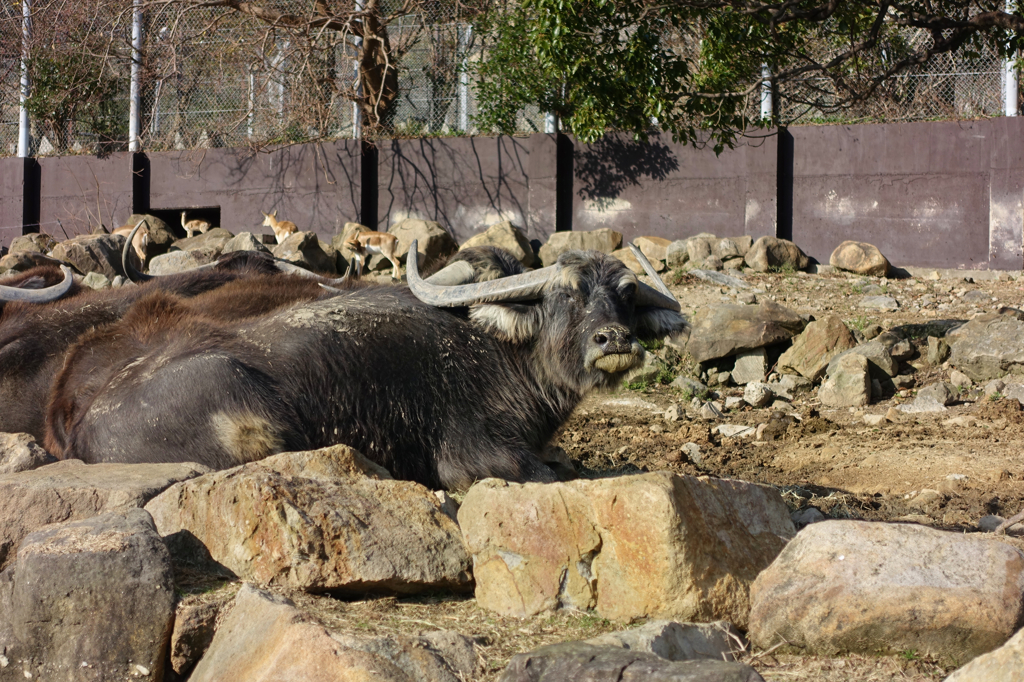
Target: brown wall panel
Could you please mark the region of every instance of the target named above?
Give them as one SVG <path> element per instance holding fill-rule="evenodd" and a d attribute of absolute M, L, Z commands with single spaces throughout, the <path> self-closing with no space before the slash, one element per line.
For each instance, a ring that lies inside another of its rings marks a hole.
<path fill-rule="evenodd" d="M 320 145 L 295 145 L 270 153 L 253 153 L 246 149 L 212 149 L 199 151 L 150 153 L 150 208 L 159 210 L 220 207 L 220 226 L 232 232 L 270 233 L 270 229 L 262 227 L 262 211 L 278 210 L 277 219 L 293 221 L 300 230 L 308 230 L 328 239 L 346 223 L 359 220 L 360 188 L 360 146 L 358 142 L 343 141 Z"/>
<path fill-rule="evenodd" d="M 110 229 L 121 226 L 132 212 L 132 154 L 119 153 L 100 158 L 91 156 L 40 157 L 40 230 L 60 240 L 80 234 L 90 234 L 100 223 Z"/>
<path fill-rule="evenodd" d="M 474 234 L 502 220 L 509 220 L 525 230 L 529 238 L 544 240 L 554 229 L 556 145 L 554 135 L 535 135 L 527 138 L 506 137 L 438 138 L 410 140 L 393 140 L 380 143 L 378 174 L 378 229 L 385 230 L 391 225 L 405 218 L 433 219 L 446 227 L 460 244 Z"/>
<path fill-rule="evenodd" d="M 594 144 L 584 145 L 577 142 L 574 155 L 573 230 L 588 230 L 609 227 L 622 232 L 626 240 L 645 235 L 677 239 L 704 232 L 727 236 L 775 234 L 776 190 L 777 140 L 775 136 L 746 140 L 717 156 L 711 148 L 696 149 L 656 135 L 647 143 L 636 142 L 624 135 L 610 135 Z"/>
<path fill-rule="evenodd" d="M 21 235 L 23 230 L 23 189 L 25 160 L 21 158 L 0 158 L 0 246 L 9 246 L 14 238 Z"/>

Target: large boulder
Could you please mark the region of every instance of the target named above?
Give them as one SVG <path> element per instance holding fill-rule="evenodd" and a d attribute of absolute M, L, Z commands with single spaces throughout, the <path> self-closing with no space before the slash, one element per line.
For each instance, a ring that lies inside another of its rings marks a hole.
<path fill-rule="evenodd" d="M 629 248 L 614 250 L 611 255 L 619 260 L 631 270 L 634 274 L 641 275 L 646 273 L 639 261 Z M 664 266 L 659 269 L 663 270 Z"/>
<path fill-rule="evenodd" d="M 744 256 L 744 261 L 748 267 L 756 271 L 765 272 L 774 267 L 781 268 L 791 268 L 795 270 L 802 270 L 807 268 L 809 264 L 809 259 L 795 244 L 787 240 L 768 236 L 761 236 L 749 249 Z"/>
<path fill-rule="evenodd" d="M 147 255 L 151 257 L 167 251 L 170 246 L 178 237 L 167 223 L 158 217 L 148 214 L 133 214 L 119 227 L 127 227 L 134 228 L 140 221 L 145 220 L 149 236 L 149 244 L 147 248 Z"/>
<path fill-rule="evenodd" d="M 945 338 L 951 350 L 950 363 L 977 383 L 1002 377 L 1009 373 L 1024 373 L 1024 322 L 1009 314 L 987 313 L 975 317 L 962 326 L 947 333 Z"/>
<path fill-rule="evenodd" d="M 461 246 L 459 250 L 479 246 L 493 246 L 508 250 L 524 267 L 532 267 L 536 259 L 529 241 L 521 229 L 509 221 L 504 221 L 491 226 L 484 231 L 471 237 Z"/>
<path fill-rule="evenodd" d="M 860 355 L 866 358 L 874 378 L 883 379 L 894 377 L 898 374 L 899 362 L 892 355 L 892 350 L 899 339 L 895 334 L 885 332 L 876 338 L 834 355 L 828 364 L 826 371 L 828 375 L 833 374 L 835 366 L 845 356 L 853 354 Z"/>
<path fill-rule="evenodd" d="M 842 652 L 867 653 L 913 651 L 945 660 L 963 662 L 998 647 L 1012 635 L 1024 616 L 1024 552 L 991 537 L 936 530 L 923 526 L 852 521 L 829 521 L 808 525 L 789 543 L 772 565 L 759 576 L 752 587 L 749 636 L 754 644 L 767 649 L 783 642 L 811 653 L 830 655 Z"/>
<path fill-rule="evenodd" d="M 869 243 L 852 241 L 844 241 L 832 252 L 829 263 L 834 267 L 853 272 L 862 275 L 883 277 L 888 274 L 890 266 L 888 261 L 878 248 Z"/>
<path fill-rule="evenodd" d="M 240 232 L 224 244 L 221 250 L 222 254 L 231 253 L 237 251 L 256 251 L 264 253 L 270 253 L 270 250 L 263 244 L 261 240 L 255 236 L 250 232 Z"/>
<path fill-rule="evenodd" d="M 774 558 L 794 531 L 786 506 L 774 489 L 739 481 L 678 476 L 665 472 L 615 478 L 548 484 L 513 484 L 491 478 L 476 484 L 468 492 L 457 515 L 473 560 L 478 605 L 508 615 L 525 616 L 558 608 L 594 609 L 603 617 L 624 620 L 642 616 L 699 620 L 725 619 L 744 627 L 749 607 L 747 593 L 749 584 Z"/>
<path fill-rule="evenodd" d="M 203 474 L 210 469 L 194 463 L 160 464 L 101 464 L 87 465 L 78 460 L 66 460 L 29 471 L 0 476 L 0 568 L 7 566 L 14 558 L 14 550 L 25 535 L 47 524 L 88 518 L 106 512 L 145 506 L 148 501 L 175 483 Z"/>
<path fill-rule="evenodd" d="M 406 263 L 408 254 L 412 241 L 416 240 L 418 244 L 420 270 L 425 271 L 438 261 L 444 260 L 458 251 L 458 244 L 450 234 L 437 222 L 417 219 L 405 219 L 394 224 L 388 229 L 388 233 L 398 237 L 398 244 L 394 254 L 400 263 Z"/>
<path fill-rule="evenodd" d="M 591 682 L 763 682 L 763 678 L 752 668 L 744 663 L 716 660 L 668 661 L 654 654 L 613 647 L 604 647 L 582 642 L 567 642 L 542 647 L 533 651 L 516 655 L 502 673 L 499 682 L 564 682 L 572 680 Z"/>
<path fill-rule="evenodd" d="M 69 262 L 82 273 L 98 272 L 112 279 L 118 275 L 125 276 L 121 263 L 125 239 L 124 235 L 102 234 L 100 235 L 81 235 L 57 244 L 52 250 L 51 255 L 55 258 Z"/>
<path fill-rule="evenodd" d="M 186 250 L 170 251 L 154 257 L 150 261 L 148 267 L 149 273 L 156 276 L 175 274 L 215 262 L 220 254 L 220 247 L 216 245 L 209 245 L 205 247 Z"/>
<path fill-rule="evenodd" d="M 4 652 L 6 663 L 21 679 L 52 680 L 122 680 L 140 678 L 161 679 L 174 617 L 174 581 L 169 553 L 144 510 L 132 509 L 50 526 L 27 535 L 18 548 L 18 559 L 10 584 L 10 607 L 0 610 L 0 639 L 0 652 Z"/>
<path fill-rule="evenodd" d="M 456 682 L 477 678 L 479 672 L 471 641 L 464 637 L 447 631 L 432 631 L 416 637 L 406 636 L 367 638 L 336 634 L 328 630 L 285 598 L 245 584 L 239 592 L 232 607 L 218 628 L 209 648 L 189 678 L 190 682 L 248 682 L 252 680 L 302 680 L 306 682 L 333 682 L 340 680 L 375 682 Z"/>
<path fill-rule="evenodd" d="M 212 251 L 219 255 L 223 250 L 226 244 L 230 242 L 234 237 L 229 231 L 219 227 L 215 227 L 204 233 L 199 233 L 194 236 L 175 241 L 171 246 L 171 251 L 188 251 L 195 250 Z"/>
<path fill-rule="evenodd" d="M 807 323 L 803 318 L 794 312 L 772 301 L 765 301 L 758 305 L 718 305 L 699 310 L 692 320 L 692 326 L 686 349 L 697 362 L 712 360 L 786 341 L 802 331 Z"/>
<path fill-rule="evenodd" d="M 315 272 L 331 275 L 337 274 L 337 255 L 333 248 L 328 251 L 314 232 L 295 232 L 271 250 L 273 255 L 278 258 Z"/>
<path fill-rule="evenodd" d="M 856 354 L 846 354 L 836 359 L 830 366 L 828 373 L 818 393 L 818 397 L 822 404 L 829 407 L 849 407 L 862 406 L 870 403 L 871 395 L 871 382 L 868 359 L 862 355 Z"/>
<path fill-rule="evenodd" d="M 639 627 L 612 632 L 586 640 L 586 643 L 598 646 L 609 646 L 655 654 L 664 659 L 674 661 L 708 659 L 734 661 L 736 652 L 742 649 L 743 637 L 730 623 L 723 621 L 708 623 L 681 623 L 670 621 L 650 621 Z"/>
<path fill-rule="evenodd" d="M 566 251 L 573 250 L 594 250 L 609 254 L 622 247 L 622 234 L 609 228 L 602 228 L 594 231 L 564 231 L 552 233 L 547 242 L 540 248 L 538 255 L 543 265 L 547 266 L 555 264 L 559 256 Z"/>
<path fill-rule="evenodd" d="M 7 253 L 14 254 L 24 252 L 31 252 L 45 254 L 49 253 L 58 243 L 53 237 L 45 233 L 33 233 L 17 237 L 12 240 Z"/>
<path fill-rule="evenodd" d="M 242 578 L 262 584 L 277 584 L 313 592 L 362 593 L 373 591 L 411 593 L 440 589 L 470 589 L 469 560 L 457 525 L 435 494 L 415 482 L 391 480 L 386 473 L 346 446 L 337 446 L 309 453 L 284 453 L 254 463 L 212 473 L 172 487 L 146 505 L 163 536 L 179 534 L 202 541 L 212 558 Z"/>
<path fill-rule="evenodd" d="M 1024 680 L 1024 627 L 1005 644 L 992 652 L 978 656 L 946 678 L 945 682 L 988 682 L 1016 680 Z"/>
<path fill-rule="evenodd" d="M 644 236 L 633 239 L 633 244 L 637 246 L 655 268 L 659 272 L 664 271 L 668 248 L 672 242 L 666 238 Z"/>
<path fill-rule="evenodd" d="M 10 474 L 35 469 L 58 461 L 37 444 L 33 436 L 25 433 L 0 433 L 0 475 Z"/>
<path fill-rule="evenodd" d="M 810 322 L 804 331 L 793 340 L 793 345 L 782 354 L 777 364 L 779 372 L 798 374 L 812 381 L 817 381 L 822 378 L 831 360 L 837 355 L 856 346 L 856 340 L 847 326 L 837 315 L 828 315 L 824 318 Z"/>
<path fill-rule="evenodd" d="M 666 249 L 666 266 L 671 269 L 681 267 L 686 264 L 689 260 L 688 240 L 674 240 Z"/>

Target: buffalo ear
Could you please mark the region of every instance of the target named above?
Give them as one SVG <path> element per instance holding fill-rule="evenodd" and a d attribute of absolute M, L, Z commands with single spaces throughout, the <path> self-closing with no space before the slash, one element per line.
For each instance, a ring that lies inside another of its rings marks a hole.
<path fill-rule="evenodd" d="M 536 338 L 541 326 L 541 312 L 539 306 L 518 304 L 481 304 L 470 307 L 470 319 L 478 326 L 501 339 L 508 342 L 517 343 L 527 342 Z"/>
<path fill-rule="evenodd" d="M 642 308 L 638 312 L 636 333 L 638 337 L 645 339 L 658 338 L 684 330 L 689 326 L 686 317 L 679 312 L 664 308 L 652 308 Z"/>

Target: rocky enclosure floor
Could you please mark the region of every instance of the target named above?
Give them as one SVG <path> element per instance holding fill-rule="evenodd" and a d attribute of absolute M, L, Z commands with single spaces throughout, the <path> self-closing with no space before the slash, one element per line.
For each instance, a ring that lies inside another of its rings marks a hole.
<path fill-rule="evenodd" d="M 941 414 L 898 414 L 890 409 L 912 400 L 916 389 L 950 377 L 949 366 L 929 366 L 924 358 L 928 333 L 1002 306 L 1024 308 L 1024 283 L 1006 275 L 976 282 L 961 275 L 885 280 L 842 274 L 746 274 L 760 301 L 769 298 L 799 313 L 839 315 L 851 329 L 865 330 L 876 324 L 912 341 L 921 352 L 901 367 L 900 374 L 913 373 L 915 386 L 883 397 L 863 408 L 828 409 L 822 406 L 813 391 L 796 395 L 789 408 L 754 409 L 744 403 L 713 422 L 685 416 L 672 422 L 664 414 L 674 404 L 684 411 L 693 397 L 660 382 L 591 395 L 567 423 L 557 442 L 584 478 L 663 470 L 685 474 L 735 478 L 777 486 L 793 512 L 814 508 L 826 517 L 915 523 L 964 532 L 979 532 L 978 521 L 985 515 L 1011 516 L 1024 508 L 1024 474 L 1020 444 L 1024 439 L 1024 412 L 1017 401 L 982 395 L 981 388 L 961 390 L 960 401 Z M 471 597 L 370 598 L 354 602 L 290 591 L 287 595 L 335 630 L 355 634 L 415 633 L 435 629 L 452 629 L 476 638 L 486 662 L 483 680 L 495 680 L 513 655 L 549 643 L 592 637 L 622 626 L 587 614 L 563 612 L 522 619 L 501 617 L 479 608 Z M 831 658 L 752 651 L 744 658 L 767 680 L 942 680 L 950 670 L 909 650 L 897 656 L 850 656 Z M 688 314 L 703 308 L 740 301 L 738 292 L 687 276 L 664 276 Z M 238 586 L 183 572 L 177 577 L 186 600 L 229 599 Z M 768 423 L 763 439 L 722 437 L 711 430 L 722 423 L 755 426 Z M 882 294 L 898 300 L 898 310 L 878 311 L 861 306 L 865 298 Z M 743 394 L 743 387 L 713 386 L 721 400 Z M 683 454 L 683 444 L 698 444 L 699 458 Z M 889 414 L 891 418 L 870 426 L 864 416 Z M 675 365 L 699 374 L 699 367 Z"/>

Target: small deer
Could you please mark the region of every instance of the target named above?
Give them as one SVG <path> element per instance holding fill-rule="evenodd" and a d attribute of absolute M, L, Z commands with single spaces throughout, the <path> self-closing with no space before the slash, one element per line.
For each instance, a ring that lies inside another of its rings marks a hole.
<path fill-rule="evenodd" d="M 357 277 L 361 276 L 364 263 L 367 258 L 367 254 L 381 254 L 390 261 L 393 267 L 392 279 L 399 279 L 399 264 L 394 254 L 398 243 L 397 237 L 391 234 L 373 231 L 361 225 L 356 225 L 349 234 L 344 242 L 344 246 L 353 252 L 358 263 Z"/>
<path fill-rule="evenodd" d="M 149 241 L 148 225 L 143 225 L 136 233 L 132 241 L 132 247 L 139 259 L 139 270 L 145 265 L 147 256 L 146 251 Z M 131 224 L 116 228 L 111 234 L 119 234 L 127 238 L 135 226 Z"/>
<path fill-rule="evenodd" d="M 293 222 L 287 221 L 280 221 L 276 219 L 277 212 L 276 210 L 270 213 L 260 211 L 264 217 L 263 226 L 273 228 L 278 245 L 293 234 L 297 232 L 297 227 Z"/>
<path fill-rule="evenodd" d="M 188 238 L 190 238 L 194 236 L 196 232 L 201 233 L 206 233 L 212 226 L 209 222 L 200 219 L 186 220 L 186 211 L 181 211 L 181 224 L 184 229 Z"/>

